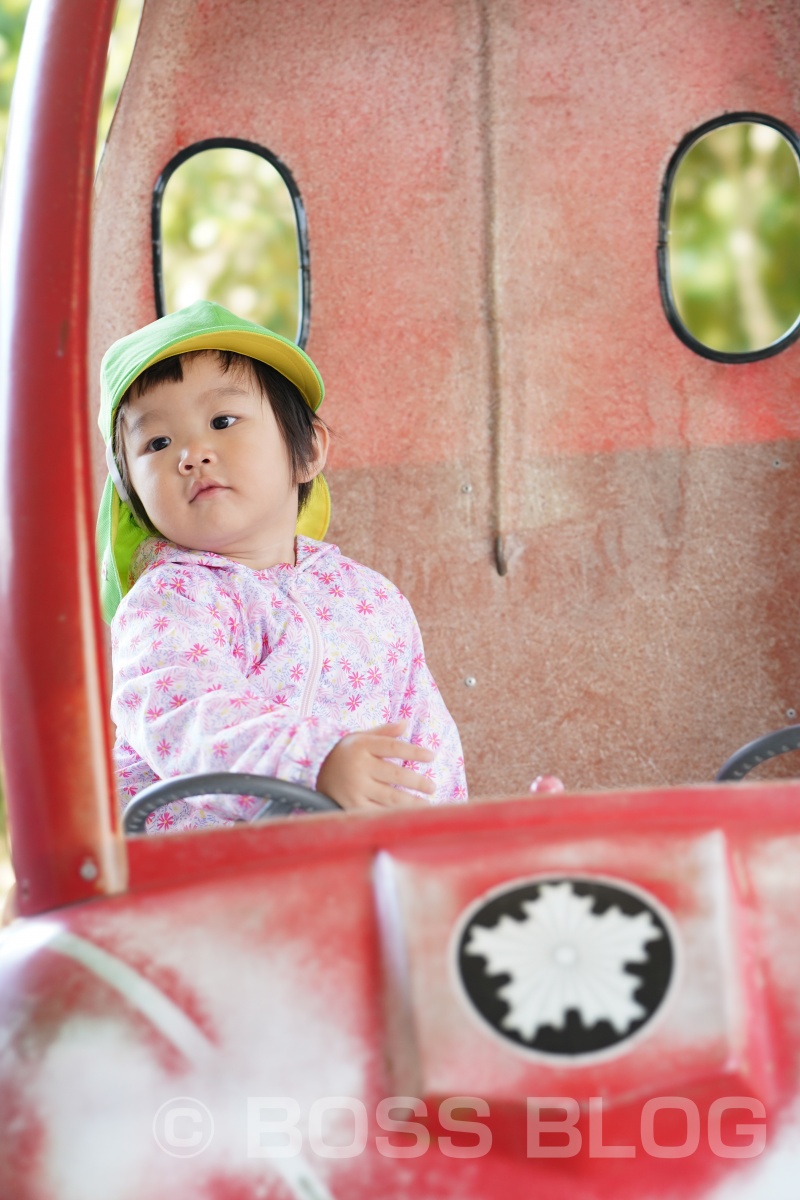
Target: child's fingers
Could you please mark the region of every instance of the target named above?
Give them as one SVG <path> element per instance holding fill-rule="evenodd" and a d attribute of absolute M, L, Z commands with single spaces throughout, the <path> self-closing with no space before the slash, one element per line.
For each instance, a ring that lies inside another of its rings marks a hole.
<path fill-rule="evenodd" d="M 428 795 L 435 795 L 436 788 L 435 783 L 429 778 L 410 768 L 399 766 L 385 759 L 381 759 L 376 762 L 372 772 L 373 779 L 380 783 L 396 788 L 400 787 L 409 788 Z"/>
<path fill-rule="evenodd" d="M 433 762 L 436 756 L 436 752 L 428 748 L 397 739 L 378 737 L 371 738 L 368 744 L 370 753 L 380 759 L 396 759 L 424 763 Z"/>
<path fill-rule="evenodd" d="M 417 791 L 409 791 L 387 784 L 373 781 L 370 791 L 369 797 L 366 802 L 367 807 L 393 808 L 416 807 L 427 808 L 430 803 L 429 794 L 421 794 Z"/>

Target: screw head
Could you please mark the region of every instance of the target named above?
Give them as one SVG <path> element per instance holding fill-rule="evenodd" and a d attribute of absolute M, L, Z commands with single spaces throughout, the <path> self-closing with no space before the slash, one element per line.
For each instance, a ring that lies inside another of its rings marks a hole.
<path fill-rule="evenodd" d="M 79 870 L 80 877 L 85 881 L 90 882 L 97 878 L 99 871 L 96 863 L 90 858 L 86 858 L 82 863 Z"/>
<path fill-rule="evenodd" d="M 465 483 L 461 485 L 461 492 L 466 494 L 473 492 L 473 487 L 470 483 Z"/>
<path fill-rule="evenodd" d="M 476 678 L 473 676 L 467 676 L 464 681 L 465 685 L 471 688 L 476 686 L 477 682 Z"/>

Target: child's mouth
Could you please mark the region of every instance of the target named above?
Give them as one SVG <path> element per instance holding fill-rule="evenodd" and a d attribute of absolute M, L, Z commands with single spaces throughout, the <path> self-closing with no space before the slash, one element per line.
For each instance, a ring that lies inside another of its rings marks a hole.
<path fill-rule="evenodd" d="M 201 486 L 190 498 L 190 504 L 198 500 L 205 498 L 209 498 L 227 489 L 224 485 L 214 483 Z"/>

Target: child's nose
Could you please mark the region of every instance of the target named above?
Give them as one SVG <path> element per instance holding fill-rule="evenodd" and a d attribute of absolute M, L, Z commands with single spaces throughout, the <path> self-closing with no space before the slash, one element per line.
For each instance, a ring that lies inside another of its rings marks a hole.
<path fill-rule="evenodd" d="M 189 447 L 181 454 L 179 461 L 179 472 L 187 474 L 194 470 L 198 465 L 209 465 L 215 461 L 215 457 L 213 451 L 207 448 Z"/>

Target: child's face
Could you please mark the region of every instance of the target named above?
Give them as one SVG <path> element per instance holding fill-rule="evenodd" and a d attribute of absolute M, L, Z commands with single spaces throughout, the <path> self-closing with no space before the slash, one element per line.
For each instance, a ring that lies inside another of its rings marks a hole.
<path fill-rule="evenodd" d="M 261 394 L 256 379 L 245 372 L 224 372 L 213 356 L 202 355 L 183 362 L 183 381 L 160 383 L 142 396 L 129 400 L 124 409 L 123 441 L 131 482 L 154 526 L 170 540 L 189 549 L 217 552 L 258 570 L 294 558 L 294 534 L 297 517 L 297 482 L 293 481 L 288 453 L 268 399 Z M 317 431 L 320 456 L 309 478 L 323 468 L 327 445 L 324 428 Z"/>

